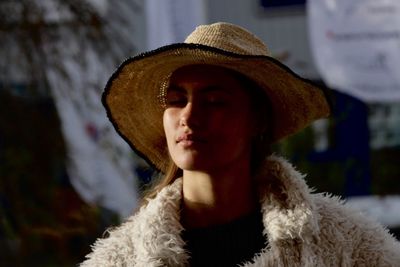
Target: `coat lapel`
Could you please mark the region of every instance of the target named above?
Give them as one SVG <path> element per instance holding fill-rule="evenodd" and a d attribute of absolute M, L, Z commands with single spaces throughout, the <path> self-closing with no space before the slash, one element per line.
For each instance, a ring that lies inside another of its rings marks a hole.
<path fill-rule="evenodd" d="M 132 242 L 139 245 L 135 248 L 136 253 L 136 264 L 139 266 L 186 266 L 188 257 L 184 250 L 184 242 L 181 237 L 181 233 L 184 229 L 180 223 L 180 206 L 182 195 L 182 179 L 177 179 L 173 184 L 165 188 L 158 193 L 155 199 L 149 201 L 147 205 L 141 208 L 136 217 L 135 230 L 136 235 L 132 237 Z"/>
<path fill-rule="evenodd" d="M 270 241 L 274 242 L 283 239 L 300 239 L 304 241 L 308 238 L 312 238 L 318 234 L 319 230 L 314 203 L 311 198 L 310 191 L 304 180 L 304 176 L 294 169 L 292 165 L 282 158 L 275 156 L 270 156 L 267 161 L 264 168 L 258 173 L 257 179 L 265 229 Z"/>

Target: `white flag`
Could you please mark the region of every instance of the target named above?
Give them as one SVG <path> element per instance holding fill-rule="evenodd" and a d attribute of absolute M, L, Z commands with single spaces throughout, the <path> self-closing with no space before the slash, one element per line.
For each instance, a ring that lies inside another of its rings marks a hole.
<path fill-rule="evenodd" d="M 331 87 L 368 102 L 391 102 L 400 100 L 400 0 L 307 0 L 307 7 L 311 47 L 317 67 L 324 81 Z"/>

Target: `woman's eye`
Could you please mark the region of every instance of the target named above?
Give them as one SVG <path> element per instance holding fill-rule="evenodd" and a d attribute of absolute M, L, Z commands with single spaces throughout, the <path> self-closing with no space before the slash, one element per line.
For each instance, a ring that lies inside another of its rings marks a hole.
<path fill-rule="evenodd" d="M 186 105 L 187 101 L 187 98 L 184 96 L 180 96 L 176 95 L 170 96 L 167 95 L 166 100 L 166 105 L 169 106 L 173 106 L 171 107 L 178 106 L 182 106 Z"/>
<path fill-rule="evenodd" d="M 206 104 L 212 106 L 222 106 L 226 104 L 226 99 L 222 98 L 224 97 L 218 96 L 210 96 L 205 99 Z"/>

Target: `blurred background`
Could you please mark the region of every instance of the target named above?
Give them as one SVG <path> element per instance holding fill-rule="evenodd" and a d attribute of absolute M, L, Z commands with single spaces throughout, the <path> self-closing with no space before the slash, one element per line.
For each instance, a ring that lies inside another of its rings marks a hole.
<path fill-rule="evenodd" d="M 159 46 L 182 41 L 197 25 L 222 21 L 238 24 L 250 30 L 266 42 L 273 56 L 287 65 L 296 73 L 328 88 L 332 99 L 333 113 L 331 118 L 318 121 L 298 134 L 274 146 L 274 151 L 290 159 L 306 177 L 307 183 L 318 192 L 329 192 L 340 196 L 351 205 L 381 222 L 400 239 L 400 5 L 399 1 L 280 0 L 80 0 L 1 0 L 0 6 L 0 266 L 76 266 L 90 250 L 90 245 L 109 227 L 117 225 L 134 211 L 144 189 L 155 174 L 122 140 L 113 129 L 101 104 L 101 92 L 114 69 L 126 58 Z"/>

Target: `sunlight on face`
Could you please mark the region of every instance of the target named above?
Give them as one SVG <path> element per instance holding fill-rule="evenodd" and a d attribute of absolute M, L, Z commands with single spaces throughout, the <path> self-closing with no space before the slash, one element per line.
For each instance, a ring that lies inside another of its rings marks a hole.
<path fill-rule="evenodd" d="M 169 151 L 172 159 L 179 168 L 186 170 L 210 171 L 219 168 L 224 168 L 232 164 L 247 164 L 250 159 L 251 141 L 255 127 L 251 109 L 250 97 L 246 90 L 232 72 L 220 67 L 203 65 L 193 65 L 181 68 L 174 72 L 171 78 L 166 97 L 166 107 L 163 117 L 163 123 Z"/>

